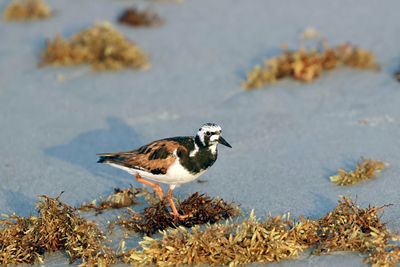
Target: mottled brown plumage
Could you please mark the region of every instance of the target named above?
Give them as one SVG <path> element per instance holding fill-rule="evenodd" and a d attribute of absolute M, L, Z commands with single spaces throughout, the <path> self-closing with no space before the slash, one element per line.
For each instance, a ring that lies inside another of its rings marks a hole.
<path fill-rule="evenodd" d="M 188 153 L 187 149 L 183 146 L 178 143 L 178 142 L 166 139 L 158 140 L 134 150 L 122 152 L 99 154 L 100 157 L 104 157 L 105 162 L 109 162 L 121 165 L 130 168 L 142 170 L 155 174 L 165 174 L 169 166 L 170 166 L 175 162 L 176 158 L 174 154 L 175 150 L 182 152 Z"/>

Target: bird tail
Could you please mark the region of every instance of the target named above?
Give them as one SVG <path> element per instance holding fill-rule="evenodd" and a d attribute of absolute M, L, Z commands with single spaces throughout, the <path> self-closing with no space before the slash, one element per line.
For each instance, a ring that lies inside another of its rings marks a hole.
<path fill-rule="evenodd" d="M 101 154 L 97 154 L 97 156 L 99 156 L 99 158 L 97 162 L 98 163 L 105 163 L 112 162 L 116 157 L 116 155 L 111 153 L 105 153 Z"/>

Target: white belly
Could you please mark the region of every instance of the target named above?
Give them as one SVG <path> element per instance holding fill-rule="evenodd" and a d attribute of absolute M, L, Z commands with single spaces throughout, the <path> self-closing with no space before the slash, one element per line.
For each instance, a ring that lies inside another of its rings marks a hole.
<path fill-rule="evenodd" d="M 130 168 L 123 166 L 111 163 L 106 163 L 114 167 L 124 170 L 133 175 L 138 174 L 144 178 L 158 182 L 172 185 L 176 185 L 190 182 L 196 179 L 203 174 L 207 170 L 204 170 L 196 174 L 193 174 L 189 172 L 180 164 L 177 158 L 173 165 L 171 165 L 166 174 L 153 174 L 149 172 L 144 171 Z"/>

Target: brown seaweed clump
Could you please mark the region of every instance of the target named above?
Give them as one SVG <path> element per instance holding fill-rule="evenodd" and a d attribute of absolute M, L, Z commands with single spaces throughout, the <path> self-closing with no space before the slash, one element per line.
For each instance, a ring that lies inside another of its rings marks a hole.
<path fill-rule="evenodd" d="M 128 230 L 143 233 L 149 235 L 153 234 L 158 231 L 171 227 L 175 228 L 179 226 L 190 227 L 197 225 L 208 223 L 214 223 L 238 215 L 240 211 L 238 207 L 232 204 L 227 203 L 221 199 L 217 198 L 211 198 L 203 194 L 195 193 L 179 204 L 177 208 L 180 213 L 188 216 L 184 221 L 177 221 L 173 215 L 169 211 L 165 201 L 155 203 L 148 207 L 141 213 L 131 211 L 128 215 L 117 220 L 114 224 L 117 224 Z"/>
<path fill-rule="evenodd" d="M 349 251 L 358 252 L 366 255 L 366 261 L 373 266 L 381 266 L 396 267 L 400 260 L 400 247 L 392 242 L 393 236 L 380 218 L 379 213 L 385 207 L 376 207 L 360 208 L 350 199 L 342 197 L 337 206 L 330 212 L 319 220 L 313 220 L 301 218 L 296 222 L 289 220 L 289 216 L 280 216 L 270 217 L 264 221 L 257 220 L 252 212 L 249 218 L 239 223 L 231 223 L 208 225 L 204 228 L 195 225 L 191 230 L 181 227 L 164 231 L 160 240 L 147 237 L 140 243 L 141 249 L 132 249 L 121 256 L 125 262 L 136 266 L 153 264 L 162 266 L 189 265 L 198 265 L 202 264 L 215 266 L 224 265 L 234 266 L 252 263 L 262 263 L 277 262 L 298 257 L 301 252 L 307 249 L 312 249 L 314 255 L 318 255 L 335 251 Z"/>
<path fill-rule="evenodd" d="M 318 221 L 319 226 L 317 234 L 318 241 L 314 250 L 314 254 L 328 253 L 335 251 L 350 251 L 359 252 L 367 255 L 366 261 L 370 263 L 374 266 L 396 266 L 400 260 L 400 247 L 390 243 L 393 237 L 386 225 L 381 221 L 379 213 L 386 206 L 380 207 L 369 206 L 368 208 L 359 208 L 355 202 L 345 197 L 343 197 L 333 211 L 330 212 Z"/>
<path fill-rule="evenodd" d="M 378 267 L 382 266 L 386 267 L 394 267 L 399 265 L 400 261 L 400 247 L 395 245 L 386 245 L 386 246 L 370 254 L 370 255 L 366 261 L 372 265 Z"/>
<path fill-rule="evenodd" d="M 42 0 L 14 0 L 5 8 L 3 16 L 8 21 L 18 21 L 37 20 L 41 20 L 46 18 L 51 15 L 51 10 L 49 6 Z"/>
<path fill-rule="evenodd" d="M 267 84 L 273 83 L 278 80 L 289 76 L 297 80 L 305 82 L 311 82 L 321 75 L 322 71 L 329 70 L 342 66 L 347 66 L 360 69 L 366 69 L 379 70 L 380 66 L 375 62 L 375 58 L 372 52 L 360 48 L 349 44 L 343 44 L 332 48 L 325 46 L 320 50 L 314 49 L 308 50 L 304 49 L 300 49 L 296 51 L 291 51 L 285 48 L 282 54 L 276 57 L 266 60 L 263 66 L 256 65 L 247 75 L 246 80 L 242 82 L 242 86 L 246 89 L 252 89 L 261 87 Z"/>
<path fill-rule="evenodd" d="M 149 67 L 148 56 L 135 44 L 129 41 L 108 22 L 97 24 L 93 27 L 86 29 L 67 40 L 60 36 L 56 36 L 53 40 L 47 42 L 47 46 L 42 56 L 41 65 L 77 65 L 85 63 L 91 64 L 94 69 L 101 70 L 116 70 L 124 68 L 145 69 Z"/>
<path fill-rule="evenodd" d="M 90 203 L 84 203 L 78 207 L 79 210 L 84 211 L 94 211 L 98 214 L 104 210 L 111 209 L 119 209 L 131 206 L 139 203 L 137 199 L 138 195 L 143 193 L 144 189 L 142 189 L 131 187 L 132 188 L 123 189 L 115 188 L 113 194 L 110 195 L 103 199 L 97 205 L 97 201 L 95 200 Z"/>
<path fill-rule="evenodd" d="M 58 198 L 51 198 L 47 196 L 41 196 L 37 205 L 38 209 L 38 216 L 33 216 L 25 218 L 14 215 L 9 216 L 0 222 L 0 265 L 15 265 L 25 263 L 31 264 L 43 262 L 43 253 L 64 250 L 69 257 L 71 263 L 81 259 L 83 265 L 94 266 L 92 265 L 106 266 L 112 264 L 116 261 L 115 253 L 107 246 L 103 244 L 105 237 L 95 224 L 79 216 L 74 208 L 63 203 Z"/>
<path fill-rule="evenodd" d="M 341 186 L 352 185 L 358 183 L 362 181 L 371 179 L 375 178 L 375 174 L 385 168 L 385 163 L 381 161 L 377 160 L 369 159 L 365 159 L 358 163 L 357 162 L 356 170 L 348 172 L 343 169 L 338 169 L 338 175 L 332 176 L 330 178 L 331 181 L 336 184 Z"/>
<path fill-rule="evenodd" d="M 118 19 L 120 23 L 135 27 L 154 27 L 162 25 L 164 21 L 163 20 L 159 15 L 147 9 L 142 11 L 134 7 L 125 10 L 122 14 Z"/>
<path fill-rule="evenodd" d="M 123 258 L 126 263 L 130 263 L 134 265 L 147 265 L 153 263 L 157 265 L 199 265 L 203 264 L 216 266 L 225 265 L 234 266 L 255 263 L 263 263 L 276 262 L 297 257 L 302 251 L 309 246 L 303 242 L 303 235 L 315 227 L 313 222 L 307 220 L 294 224 L 286 217 L 282 216 L 271 217 L 263 222 L 259 221 L 252 213 L 249 218 L 239 223 L 232 223 L 208 225 L 205 229 L 195 226 L 190 231 L 185 228 L 181 227 L 163 232 L 161 239 L 154 239 L 147 237 L 140 243 L 142 250 L 137 250 L 133 249 L 127 252 Z"/>

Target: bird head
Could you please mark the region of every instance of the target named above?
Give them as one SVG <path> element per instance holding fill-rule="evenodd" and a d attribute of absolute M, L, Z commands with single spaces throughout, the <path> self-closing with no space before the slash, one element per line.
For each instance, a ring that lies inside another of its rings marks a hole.
<path fill-rule="evenodd" d="M 232 147 L 221 135 L 222 130 L 220 126 L 216 124 L 212 123 L 205 123 L 199 130 L 196 135 L 196 139 L 201 143 L 201 145 L 208 147 L 215 146 L 218 144 L 221 144 L 231 148 Z"/>

